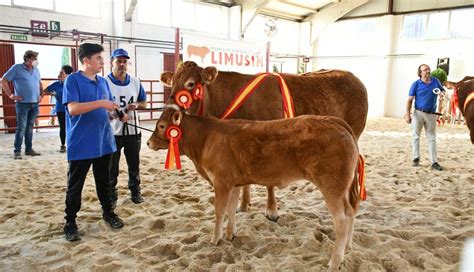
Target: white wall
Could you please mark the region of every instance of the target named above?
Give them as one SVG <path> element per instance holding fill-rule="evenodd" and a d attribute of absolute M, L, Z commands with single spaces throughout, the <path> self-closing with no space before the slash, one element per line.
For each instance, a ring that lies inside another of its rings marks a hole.
<path fill-rule="evenodd" d="M 368 91 L 369 97 L 369 116 L 403 117 L 409 88 L 417 78 L 416 72 L 419 65 L 425 63 L 435 69 L 437 58 L 450 57 L 450 72 L 448 79 L 452 81 L 457 81 L 468 75 L 474 75 L 474 39 L 409 40 L 400 37 L 403 20 L 403 15 L 396 16 L 389 15 L 385 16 L 365 19 L 347 20 L 331 24 L 322 35 L 314 49 L 315 58 L 313 62 L 312 71 L 324 68 L 336 68 L 349 70 L 361 79 Z M 470 22 L 465 23 L 474 25 L 472 17 Z"/>

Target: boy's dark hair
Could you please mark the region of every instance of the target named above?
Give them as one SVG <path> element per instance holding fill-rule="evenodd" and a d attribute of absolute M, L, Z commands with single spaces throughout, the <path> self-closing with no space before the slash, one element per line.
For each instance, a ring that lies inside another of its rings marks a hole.
<path fill-rule="evenodd" d="M 100 53 L 104 51 L 104 49 L 101 45 L 97 44 L 89 43 L 84 43 L 80 45 L 78 52 L 78 56 L 81 63 L 83 64 L 83 59 L 87 57 L 88 58 L 95 54 Z"/>
<path fill-rule="evenodd" d="M 67 74 L 70 74 L 74 71 L 72 67 L 69 65 L 64 65 L 60 68 Z"/>

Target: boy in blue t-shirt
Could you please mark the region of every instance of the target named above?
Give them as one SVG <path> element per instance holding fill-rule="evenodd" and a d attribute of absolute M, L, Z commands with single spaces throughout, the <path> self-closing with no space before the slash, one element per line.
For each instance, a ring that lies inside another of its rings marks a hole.
<path fill-rule="evenodd" d="M 69 75 L 73 72 L 73 68 L 69 65 L 63 65 L 59 73 L 58 78 L 59 80 L 54 82 L 48 86 L 44 91 L 55 97 L 55 111 L 58 119 L 60 130 L 60 139 L 61 143 L 60 152 L 62 153 L 66 152 L 65 139 L 66 131 L 65 133 L 66 128 L 65 123 L 65 109 L 62 103 L 63 92 L 64 82 L 68 75 Z"/>
<path fill-rule="evenodd" d="M 113 229 L 123 228 L 123 221 L 114 213 L 110 199 L 110 162 L 112 154 L 116 149 L 114 137 L 109 121 L 109 112 L 119 108 L 114 102 L 108 85 L 104 78 L 96 75 L 102 70 L 104 62 L 102 57 L 103 47 L 97 44 L 85 43 L 79 47 L 78 54 L 79 59 L 85 69 L 69 75 L 64 84 L 63 102 L 66 112 L 66 130 L 67 156 L 69 164 L 65 214 L 66 223 L 64 227 L 66 241 L 75 241 L 80 239 L 76 223 L 76 214 L 80 210 L 82 189 L 88 172 L 92 164 L 97 194 L 103 210 L 103 219 L 110 224 Z"/>

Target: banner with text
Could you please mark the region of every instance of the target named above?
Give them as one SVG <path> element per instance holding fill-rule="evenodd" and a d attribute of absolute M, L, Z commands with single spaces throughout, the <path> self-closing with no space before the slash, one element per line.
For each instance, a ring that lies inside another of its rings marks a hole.
<path fill-rule="evenodd" d="M 195 61 L 200 67 L 214 66 L 221 71 L 232 71 L 249 74 L 265 72 L 266 66 L 266 44 L 260 44 L 237 41 L 233 42 L 224 40 L 205 38 L 200 38 L 193 36 L 183 35 L 183 61 Z"/>

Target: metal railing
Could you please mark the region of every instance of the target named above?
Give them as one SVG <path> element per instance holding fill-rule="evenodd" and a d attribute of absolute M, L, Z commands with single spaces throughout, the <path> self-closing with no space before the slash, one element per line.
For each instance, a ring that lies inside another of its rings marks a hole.
<path fill-rule="evenodd" d="M 153 84 L 159 83 L 159 80 L 141 80 L 143 86 L 145 90 L 147 97 L 147 108 L 138 112 L 146 112 L 150 115 L 146 118 L 140 118 L 141 121 L 146 121 L 155 120 L 159 119 L 152 113 L 162 111 L 162 106 L 164 103 L 164 92 L 154 91 Z M 54 114 L 47 114 L 52 110 L 50 109 L 56 105 L 51 103 L 50 102 L 50 95 L 47 93 L 39 104 L 40 112 L 36 119 L 35 125 L 32 129 L 47 128 L 56 128 L 60 126 L 55 121 L 54 124 L 42 125 L 39 124 L 40 120 L 46 120 L 49 118 L 54 118 L 58 117 Z M 15 104 L 9 104 L 5 105 L 0 105 L 0 109 L 2 109 L 0 116 L 0 121 L 3 121 L 4 128 L 0 128 L 0 131 L 15 132 L 16 127 L 12 126 L 8 127 L 5 120 L 9 120 L 16 119 L 16 115 L 14 116 L 4 116 L 4 108 L 11 108 L 15 107 Z M 58 79 L 54 79 L 46 78 L 41 80 L 45 89 L 53 81 Z M 163 99 L 156 99 L 155 96 L 161 97 Z M 42 102 L 46 99 L 49 102 Z"/>

